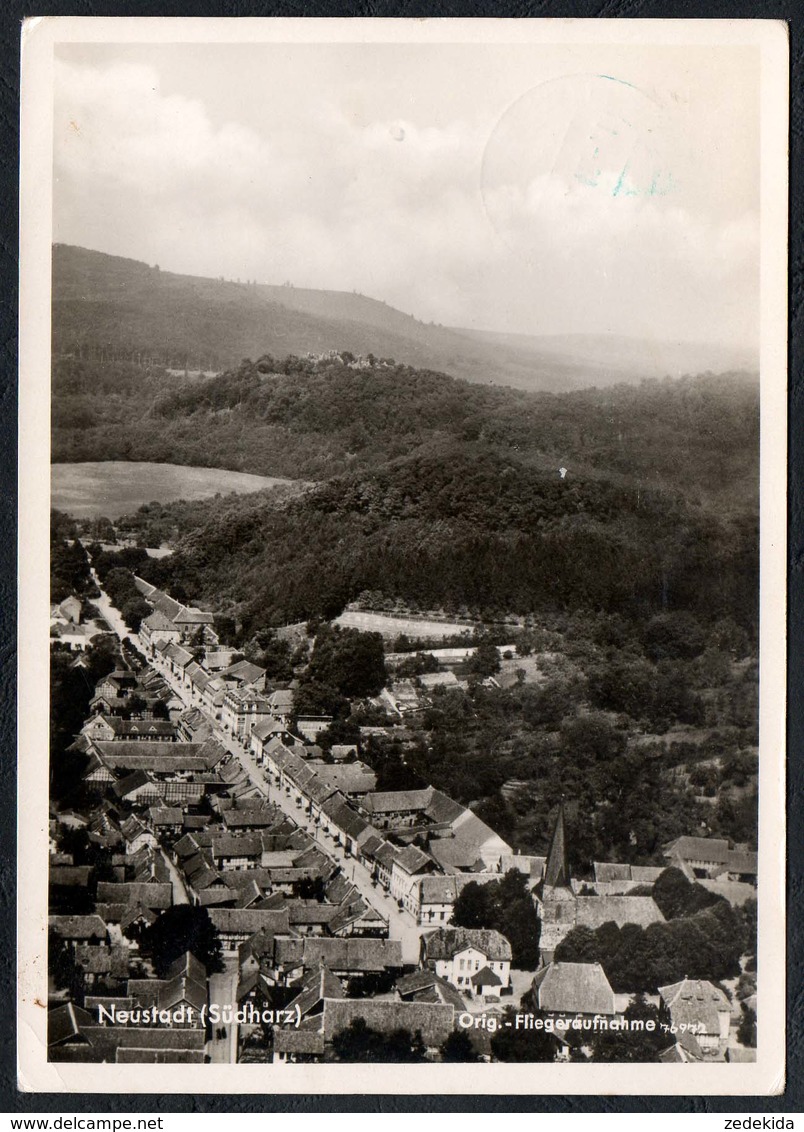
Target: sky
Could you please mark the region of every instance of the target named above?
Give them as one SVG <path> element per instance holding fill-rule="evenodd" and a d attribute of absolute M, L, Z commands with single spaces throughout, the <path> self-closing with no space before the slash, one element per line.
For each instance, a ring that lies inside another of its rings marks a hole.
<path fill-rule="evenodd" d="M 54 240 L 133 258 L 181 273 L 361 292 L 430 322 L 524 334 L 612 333 L 661 341 L 721 343 L 754 350 L 759 338 L 759 60 L 756 48 L 524 44 L 271 44 L 61 44 L 56 51 L 54 137 Z"/>

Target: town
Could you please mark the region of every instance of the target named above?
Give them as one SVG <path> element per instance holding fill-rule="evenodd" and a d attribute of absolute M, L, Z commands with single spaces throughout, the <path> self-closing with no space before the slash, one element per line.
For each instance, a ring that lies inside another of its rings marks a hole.
<path fill-rule="evenodd" d="M 59 786 L 62 769 L 51 766 L 49 970 L 49 1057 L 53 1061 L 166 1063 L 365 1061 L 750 1061 L 756 1056 L 756 990 L 750 938 L 735 944 L 734 972 L 710 977 L 707 955 L 721 947 L 720 932 L 737 939 L 755 908 L 757 856 L 747 845 L 691 832 L 664 845 L 662 865 L 595 861 L 592 876 L 573 876 L 564 802 L 552 812 L 545 855 L 520 853 L 469 807 L 436 788 L 378 789 L 378 772 L 361 757 L 361 743 L 372 735 L 404 732 L 407 718 L 423 702 L 460 683 L 475 647 L 428 649 L 435 670 L 410 675 L 386 653 L 389 680 L 370 705 L 377 716 L 356 741 L 325 741 L 334 719 L 323 711 L 300 710 L 295 680 L 279 681 L 220 641 L 214 613 L 179 601 L 135 574 L 132 579 L 144 611 L 136 633 L 129 628 L 95 569 L 92 617 L 76 592 L 51 607 L 51 649 L 76 679 L 90 685 L 87 708 L 63 757 L 80 769 L 80 781 Z M 642 952 L 650 971 L 611 976 L 617 952 Z M 697 933 L 694 947 L 681 934 L 692 922 Z M 76 537 L 70 553 L 87 557 Z"/>

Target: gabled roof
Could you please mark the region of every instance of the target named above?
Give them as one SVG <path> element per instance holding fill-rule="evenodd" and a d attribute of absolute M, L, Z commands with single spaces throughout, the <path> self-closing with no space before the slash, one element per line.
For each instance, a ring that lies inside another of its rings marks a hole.
<path fill-rule="evenodd" d="M 417 812 L 424 811 L 432 799 L 433 787 L 428 787 L 421 790 L 392 791 L 368 793 L 363 799 L 361 805 L 369 815 L 399 812 Z"/>
<path fill-rule="evenodd" d="M 669 1010 L 674 1024 L 678 1027 L 684 1024 L 686 1028 L 703 1024 L 705 1033 L 719 1035 L 720 1031 L 719 1013 L 730 1013 L 730 1004 L 725 995 L 709 981 L 685 979 L 677 983 L 658 988 L 660 997 Z"/>
<path fill-rule="evenodd" d="M 170 965 L 167 972 L 167 979 L 170 980 L 184 975 L 200 983 L 206 982 L 207 973 L 204 965 L 193 952 L 187 951 Z"/>
<path fill-rule="evenodd" d="M 631 896 L 626 894 L 609 896 L 578 896 L 575 901 L 576 913 L 576 926 L 584 926 L 593 930 L 605 923 L 612 921 L 619 926 L 626 924 L 638 924 L 645 927 L 652 923 L 663 922 L 665 918 L 651 896 Z"/>
<path fill-rule="evenodd" d="M 616 1013 L 614 993 L 601 965 L 597 963 L 551 963 L 540 971 L 533 980 L 532 987 L 537 996 L 539 1009 L 558 1013 L 575 1014 L 580 1013 L 610 1015 Z"/>
<path fill-rule="evenodd" d="M 55 1046 L 81 1037 L 83 1027 L 93 1022 L 92 1016 L 85 1010 L 77 1006 L 73 1002 L 69 1002 L 48 1012 L 48 1046 Z"/>
<path fill-rule="evenodd" d="M 725 839 L 690 836 L 685 835 L 663 845 L 663 854 L 667 857 L 675 857 L 688 860 L 699 860 L 726 863 L 730 852 L 729 843 Z"/>
<path fill-rule="evenodd" d="M 159 909 L 166 909 L 172 906 L 172 885 L 168 883 L 116 883 L 99 881 L 97 887 L 97 900 L 110 903 L 141 904 L 145 907 Z"/>
<path fill-rule="evenodd" d="M 489 986 L 502 986 L 501 978 L 486 965 L 479 971 L 474 973 L 471 977 L 471 981 L 476 987 Z"/>
<path fill-rule="evenodd" d="M 220 675 L 225 678 L 234 679 L 242 683 L 251 684 L 259 680 L 265 676 L 265 670 L 246 660 L 242 660 L 223 670 Z"/>
<path fill-rule="evenodd" d="M 48 917 L 48 927 L 61 937 L 67 939 L 87 939 L 95 937 L 105 939 L 107 934 L 107 928 L 105 922 L 97 915 L 91 914 L 89 915 L 52 915 Z"/>
<path fill-rule="evenodd" d="M 252 935 L 260 931 L 289 932 L 289 918 L 286 910 L 273 911 L 269 910 L 226 908 L 213 908 L 207 910 L 211 920 L 217 931 L 228 934 L 241 934 Z"/>
<path fill-rule="evenodd" d="M 409 875 L 414 875 L 421 872 L 427 867 L 432 865 L 432 858 L 426 853 L 414 845 L 409 845 L 404 848 L 397 851 L 396 855 L 395 866 L 401 869 Z"/>
<path fill-rule="evenodd" d="M 157 609 L 142 621 L 142 626 L 151 631 L 172 631 L 179 632 L 175 625 L 162 611 Z"/>

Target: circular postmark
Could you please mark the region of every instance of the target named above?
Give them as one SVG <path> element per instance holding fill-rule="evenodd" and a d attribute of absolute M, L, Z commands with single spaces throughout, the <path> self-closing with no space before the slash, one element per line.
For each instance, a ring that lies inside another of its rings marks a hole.
<path fill-rule="evenodd" d="M 538 257 L 546 238 L 557 237 L 568 228 L 592 236 L 603 218 L 636 215 L 640 205 L 675 193 L 679 188 L 670 165 L 669 129 L 677 129 L 656 97 L 631 83 L 612 75 L 576 74 L 549 80 L 532 87 L 507 108 L 496 124 L 485 147 L 481 168 L 481 191 L 486 214 L 496 234 L 513 253 L 530 261 Z"/>

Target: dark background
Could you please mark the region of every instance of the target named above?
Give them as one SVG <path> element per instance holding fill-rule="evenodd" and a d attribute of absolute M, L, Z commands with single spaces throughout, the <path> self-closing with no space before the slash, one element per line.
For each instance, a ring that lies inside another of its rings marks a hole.
<path fill-rule="evenodd" d="M 804 669 L 804 606 L 802 602 L 804 559 L 801 486 L 804 469 L 804 390 L 801 331 L 804 320 L 804 209 L 799 194 L 804 133 L 804 4 L 799 0 L 711 0 L 706 4 L 693 0 L 481 0 L 365 0 L 361 3 L 331 0 L 261 4 L 248 0 L 108 0 L 104 2 L 49 0 L 0 0 L 0 533 L 0 863 L 0 942 L 0 1017 L 7 1021 L 0 1029 L 0 1110 L 4 1113 L 47 1112 L 273 1112 L 291 1115 L 316 1112 L 481 1112 L 502 1115 L 509 1112 L 675 1112 L 794 1113 L 804 1111 L 804 988 L 801 977 L 804 922 L 801 911 L 803 830 L 801 753 L 804 748 L 803 692 L 799 675 Z M 208 1095 L 132 1095 L 19 1093 L 16 1084 L 16 938 L 15 833 L 16 829 L 15 742 L 16 545 L 19 70 L 20 23 L 25 17 L 40 16 L 193 16 L 226 17 L 273 16 L 429 17 L 760 18 L 786 20 L 790 30 L 791 92 L 790 167 L 790 278 L 788 630 L 788 827 L 787 1087 L 781 1097 L 500 1097 L 475 1095 L 460 1097 Z"/>

